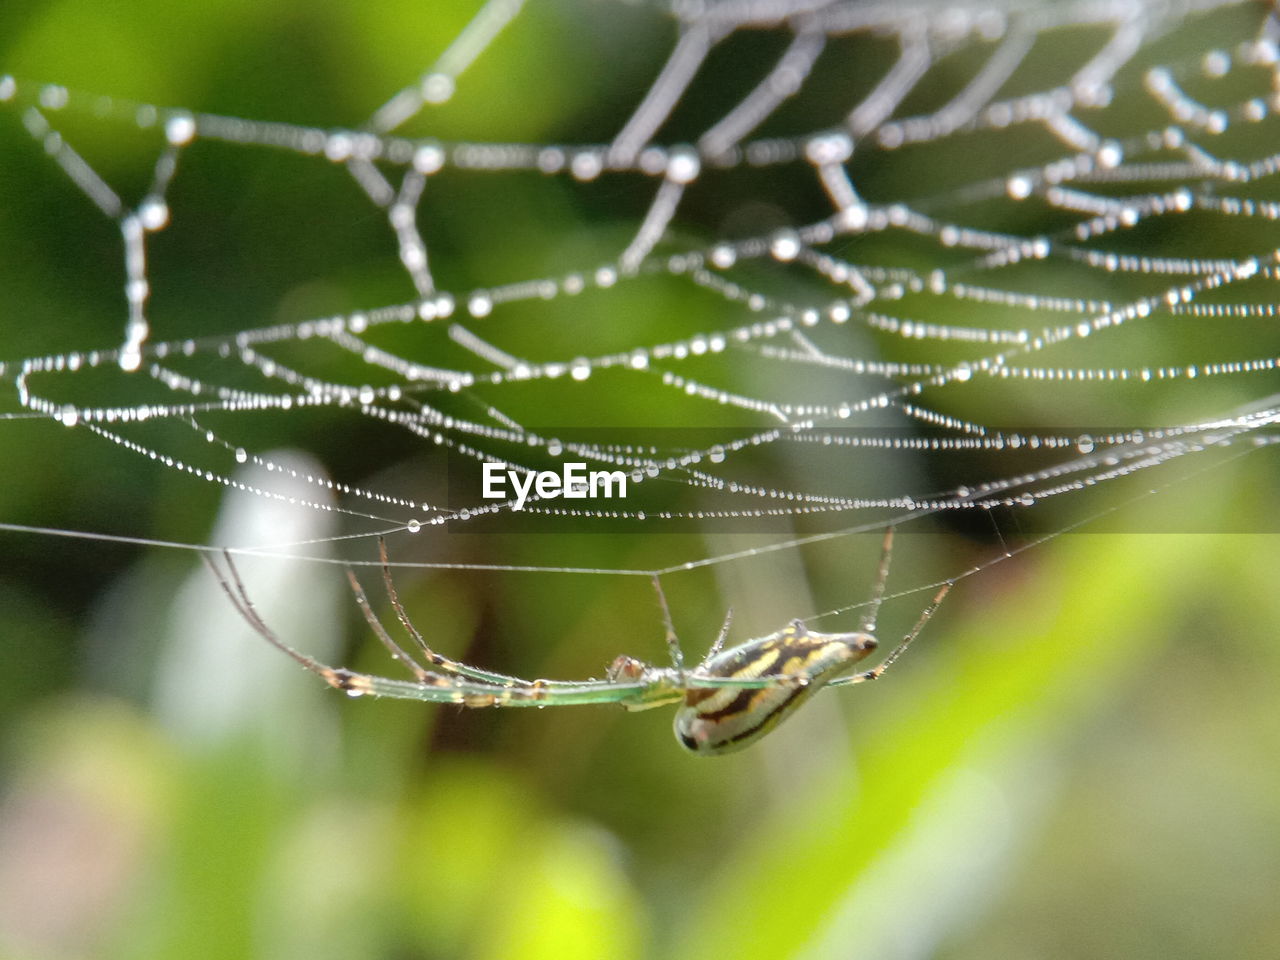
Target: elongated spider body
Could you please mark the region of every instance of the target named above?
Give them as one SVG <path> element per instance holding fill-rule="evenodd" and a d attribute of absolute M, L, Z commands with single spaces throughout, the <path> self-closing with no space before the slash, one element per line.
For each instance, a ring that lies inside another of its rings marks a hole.
<path fill-rule="evenodd" d="M 942 602 L 951 585 L 945 583 L 919 617 L 914 627 L 881 663 L 867 671 L 849 672 L 878 646 L 873 629 L 888 573 L 894 529 L 887 529 L 871 600 L 857 632 L 834 634 L 812 632 L 798 619 L 774 634 L 723 649 L 732 619 L 727 616 L 716 640 L 698 666 L 687 670 L 660 581 L 653 579 L 661 607 L 672 667 L 659 667 L 623 654 L 608 667 L 605 679 L 580 681 L 527 680 L 474 667 L 447 658 L 431 648 L 406 614 L 394 587 L 384 543 L 380 542 L 384 584 L 397 617 L 414 642 L 421 662 L 401 647 L 379 621 L 354 573 L 348 569 L 348 580 L 365 619 L 392 656 L 407 668 L 413 680 L 400 680 L 355 672 L 322 664 L 282 641 L 257 613 L 230 556 L 224 551 L 227 575 L 208 557 L 204 560 L 241 616 L 266 640 L 332 686 L 352 696 L 370 695 L 476 707 L 559 706 L 616 702 L 631 712 L 680 703 L 673 723 L 678 741 L 695 755 L 717 755 L 739 750 L 765 735 L 821 688 L 878 679 L 911 643 Z"/>
<path fill-rule="evenodd" d="M 733 647 L 709 659 L 701 668 L 713 676 L 774 681 L 760 688 L 689 688 L 685 693 L 683 706 L 676 713 L 674 724 L 676 737 L 684 747 L 699 754 L 718 754 L 740 749 L 766 734 L 826 684 L 847 673 L 878 646 L 874 637 L 867 633 L 827 634 L 810 632 L 799 619 L 777 633 Z M 804 682 L 795 682 L 793 678 L 804 678 Z"/>

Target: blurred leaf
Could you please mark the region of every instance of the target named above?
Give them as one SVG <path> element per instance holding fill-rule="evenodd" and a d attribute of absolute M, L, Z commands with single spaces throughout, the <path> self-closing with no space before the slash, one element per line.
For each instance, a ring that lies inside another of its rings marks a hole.
<path fill-rule="evenodd" d="M 854 772 L 841 775 L 767 813 L 743 839 L 742 847 L 711 873 L 707 902 L 694 916 L 675 956 L 696 957 L 715 951 L 746 958 L 796 956 L 815 938 L 825 937 L 845 898 L 857 895 L 876 865 L 910 837 L 917 810 L 958 771 L 996 743 L 1018 755 L 1027 749 L 1053 751 L 1056 743 L 1179 632 L 1180 596 L 1203 575 L 1195 536 L 1075 536 L 1055 544 L 1053 566 L 1040 566 L 1033 582 L 1023 582 L 1018 597 L 1003 597 L 1000 607 L 972 612 L 970 624 L 958 625 L 944 614 L 934 626 L 949 633 L 967 653 L 964 661 L 948 663 L 953 676 L 919 704 L 914 717 L 864 744 Z M 930 902 L 883 903 L 885 924 L 912 923 L 912 914 L 931 910 Z M 938 860 L 921 871 L 946 871 L 959 888 L 968 883 L 965 864 Z M 881 931 L 846 931 L 851 938 L 869 935 L 874 943 L 891 939 Z M 965 632 L 981 637 L 981 643 L 964 643 Z"/>

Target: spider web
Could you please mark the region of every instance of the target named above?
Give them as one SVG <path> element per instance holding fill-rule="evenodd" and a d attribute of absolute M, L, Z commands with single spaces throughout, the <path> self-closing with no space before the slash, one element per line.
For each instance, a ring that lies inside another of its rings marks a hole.
<path fill-rule="evenodd" d="M 1054 533 L 1270 442 L 1280 407 L 1273 329 L 1277 272 L 1277 25 L 1266 4 L 1223 2 L 921 3 L 735 2 L 563 7 L 580 31 L 507 80 L 560 92 L 521 115 L 486 108 L 503 57 L 548 37 L 545 5 L 489 0 L 418 77 L 342 124 L 323 125 L 148 104 L 5 75 L 0 81 L 4 153 L 47 194 L 42 230 L 117 258 L 67 257 L 67 282 L 95 284 L 95 337 L 39 332 L 59 316 L 11 319 L 9 343 L 29 345 L 0 364 L 4 427 L 51 421 L 181 487 L 189 503 L 225 489 L 324 518 L 320 534 L 281 524 L 239 544 L 260 553 L 307 554 L 306 542 L 406 532 L 712 532 L 711 547 L 664 544 L 654 570 L 717 564 L 932 513 L 964 519 L 1013 510 L 1018 528 Z M 630 483 L 623 499 L 484 498 L 482 463 L 523 474 L 575 462 L 622 474 Z M 522 552 L 495 538 L 480 558 L 465 537 L 434 548 L 437 564 L 519 568 Z M 92 524 L 44 531 L 154 541 L 128 518 L 92 512 Z M 236 243 L 237 257 L 201 276 L 202 252 Z M 574 540 L 562 568 L 631 572 L 624 563 L 578 564 Z"/>

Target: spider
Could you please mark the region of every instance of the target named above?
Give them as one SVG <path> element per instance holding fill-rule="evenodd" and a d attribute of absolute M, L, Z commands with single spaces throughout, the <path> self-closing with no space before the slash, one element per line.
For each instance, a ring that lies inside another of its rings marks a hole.
<path fill-rule="evenodd" d="M 621 654 L 607 669 L 605 679 L 580 681 L 527 680 L 466 665 L 435 652 L 408 617 L 395 590 L 384 541 L 378 540 L 383 579 L 394 612 L 423 659 L 420 663 L 392 637 L 373 611 L 363 587 L 350 568 L 346 572 L 355 600 L 372 630 L 393 657 L 408 669 L 412 680 L 393 679 L 329 667 L 283 642 L 257 613 L 228 551 L 222 551 L 230 579 L 207 556 L 203 559 L 238 612 L 260 636 L 332 686 L 354 697 L 369 695 L 433 702 L 450 702 L 469 707 L 540 706 L 616 703 L 631 711 L 679 703 L 673 729 L 680 744 L 698 756 L 720 755 L 738 750 L 763 737 L 818 690 L 876 680 L 902 655 L 943 601 L 953 582 L 944 584 L 894 650 L 875 667 L 851 674 L 850 670 L 879 646 L 873 632 L 889 569 L 894 529 L 887 529 L 869 605 L 854 633 L 813 633 L 798 618 L 776 633 L 724 649 L 733 613 L 727 615 L 716 639 L 697 667 L 687 669 L 660 581 L 654 576 L 672 666 L 661 667 Z"/>

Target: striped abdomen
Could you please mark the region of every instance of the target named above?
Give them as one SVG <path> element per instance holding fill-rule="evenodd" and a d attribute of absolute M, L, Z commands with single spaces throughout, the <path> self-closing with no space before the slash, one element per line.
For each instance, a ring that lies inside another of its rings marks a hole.
<path fill-rule="evenodd" d="M 740 749 L 767 733 L 822 686 L 846 672 L 876 647 L 876 640 L 868 633 L 832 634 L 811 633 L 797 620 L 780 632 L 724 651 L 691 676 L 684 703 L 675 716 L 675 735 L 684 747 L 701 755 L 716 755 Z M 710 687 L 697 685 L 697 676 L 750 680 L 778 677 L 778 681 L 762 687 Z"/>

